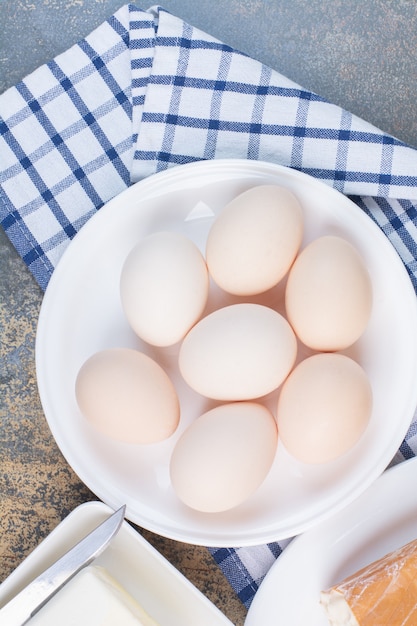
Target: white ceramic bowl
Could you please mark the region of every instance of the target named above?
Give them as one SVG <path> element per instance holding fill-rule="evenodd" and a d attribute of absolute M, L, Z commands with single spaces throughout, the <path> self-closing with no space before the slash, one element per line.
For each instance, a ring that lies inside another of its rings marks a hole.
<path fill-rule="evenodd" d="M 126 503 L 128 519 L 154 532 L 180 541 L 210 546 L 232 546 L 255 545 L 293 536 L 311 527 L 357 498 L 384 470 L 401 444 L 412 419 L 417 401 L 417 301 L 405 268 L 391 244 L 373 221 L 347 198 L 321 182 L 291 169 L 267 163 L 241 160 L 218 160 L 175 167 L 134 185 L 111 201 L 93 216 L 69 245 L 52 276 L 42 304 L 37 335 L 36 361 L 39 392 L 48 423 L 60 449 L 76 473 L 97 496 L 113 508 Z M 334 463 L 317 466 L 304 465 L 291 458 L 279 444 L 273 468 L 260 489 L 239 507 L 220 514 L 204 514 L 189 509 L 180 502 L 173 491 L 169 476 L 170 454 L 177 439 L 187 425 L 206 408 L 206 402 L 183 383 L 177 369 L 175 349 L 156 351 L 144 345 L 129 328 L 122 310 L 119 295 L 119 277 L 126 255 L 139 239 L 156 230 L 173 229 L 186 234 L 203 250 L 210 225 L 221 208 L 237 194 L 256 184 L 283 184 L 294 191 L 304 206 L 305 232 L 303 245 L 323 234 L 338 234 L 352 242 L 360 252 L 371 274 L 374 297 L 373 312 L 366 331 L 354 346 L 346 352 L 360 363 L 368 374 L 373 389 L 374 405 L 369 427 L 355 448 Z M 146 351 L 160 362 L 176 384 L 181 403 L 182 417 L 178 430 L 169 440 L 152 446 L 132 446 L 107 440 L 92 429 L 80 413 L 75 398 L 74 383 L 81 364 L 94 352 L 108 347 L 135 347 Z"/>

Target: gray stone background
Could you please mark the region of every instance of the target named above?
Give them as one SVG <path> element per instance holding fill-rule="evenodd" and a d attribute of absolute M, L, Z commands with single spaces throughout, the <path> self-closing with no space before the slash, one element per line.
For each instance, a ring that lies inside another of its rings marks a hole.
<path fill-rule="evenodd" d="M 166 9 L 286 75 L 303 86 L 344 107 L 399 138 L 417 147 L 417 117 L 415 113 L 417 57 L 417 2 L 410 0 L 166 0 L 160 3 Z M 0 92 L 84 36 L 125 3 L 120 0 L 0 0 Z M 135 3 L 146 10 L 150 4 Z"/>

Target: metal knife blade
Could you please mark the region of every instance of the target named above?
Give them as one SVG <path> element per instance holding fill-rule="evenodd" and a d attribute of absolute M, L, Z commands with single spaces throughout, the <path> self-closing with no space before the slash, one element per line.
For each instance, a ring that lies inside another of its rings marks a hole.
<path fill-rule="evenodd" d="M 0 610 L 0 624 L 10 626 L 24 626 L 46 603 L 55 594 L 80 570 L 91 563 L 94 559 L 100 555 L 120 528 L 124 518 L 126 506 L 122 506 L 72 548 L 63 556 L 36 578 L 26 587 L 21 591 Z"/>

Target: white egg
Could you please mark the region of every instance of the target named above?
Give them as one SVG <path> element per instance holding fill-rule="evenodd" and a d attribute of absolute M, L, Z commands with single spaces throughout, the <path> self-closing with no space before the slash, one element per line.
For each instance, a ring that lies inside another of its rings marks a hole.
<path fill-rule="evenodd" d="M 197 418 L 187 429 L 176 443 L 170 462 L 170 475 L 173 488 L 180 500 L 190 507 L 200 511 L 213 513 L 227 510 L 237 506 L 249 498 L 260 486 L 269 472 L 275 456 L 277 441 L 277 429 L 275 420 L 267 408 L 260 404 L 249 402 L 237 402 L 218 406 Z"/>
<path fill-rule="evenodd" d="M 321 353 L 312 356 L 300 362 L 288 377 L 281 389 L 278 402 L 277 417 L 279 436 L 287 450 L 300 461 L 315 464 L 328 462 L 337 458 L 349 450 L 357 443 L 367 427 L 372 412 L 372 389 L 366 373 L 358 363 L 345 355 L 334 353 Z"/>
<path fill-rule="evenodd" d="M 287 317 L 299 339 L 310 348 L 321 351 L 331 351 L 342 350 L 354 343 L 364 332 L 370 317 L 372 306 L 372 286 L 370 276 L 361 256 L 354 246 L 343 238 L 335 236 L 323 236 L 314 240 L 299 254 L 290 271 L 286 286 L 285 303 Z"/>
<path fill-rule="evenodd" d="M 179 353 L 179 366 L 181 374 L 190 387 L 204 396 L 220 400 L 246 400 L 260 397 L 269 393 L 278 387 L 289 373 L 295 361 L 297 349 L 296 338 L 288 322 L 276 311 L 263 305 L 252 303 L 239 303 L 219 309 L 203 318 L 191 329 L 182 342 Z"/>
<path fill-rule="evenodd" d="M 80 411 L 98 431 L 115 440 L 135 444 L 146 444 L 159 442 L 173 434 L 179 423 L 180 409 L 177 394 L 173 385 L 167 374 L 155 361 L 145 354 L 132 349 L 116 348 L 101 351 L 94 354 L 82 365 L 76 379 L 75 392 Z"/>
<path fill-rule="evenodd" d="M 157 346 L 169 346 L 179 342 L 202 314 L 208 298 L 209 282 L 207 267 L 203 256 L 195 244 L 182 234 L 174 232 L 157 232 L 146 237 L 137 244 L 129 254 L 122 268 L 120 284 L 121 301 L 127 320 L 137 335 L 147 343 Z"/>
<path fill-rule="evenodd" d="M 251 295 L 261 293 L 275 286 L 287 273 L 300 247 L 303 230 L 303 216 L 301 206 L 297 198 L 289 189 L 276 185 L 260 185 L 243 192 L 222 209 L 212 226 L 209 233 L 206 246 L 206 258 L 209 271 L 213 279 L 223 290 L 236 295 Z"/>

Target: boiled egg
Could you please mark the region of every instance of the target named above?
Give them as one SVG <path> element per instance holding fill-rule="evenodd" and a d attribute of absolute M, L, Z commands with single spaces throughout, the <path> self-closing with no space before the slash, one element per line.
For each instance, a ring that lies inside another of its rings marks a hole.
<path fill-rule="evenodd" d="M 172 486 L 179 499 L 188 506 L 199 511 L 211 513 L 225 511 L 237 506 L 249 498 L 260 486 L 269 472 L 276 453 L 277 441 L 277 429 L 275 419 L 267 408 L 261 404 L 250 402 L 238 402 L 221 405 L 210 410 L 199 417 L 186 429 L 177 442 L 173 451 L 170 463 L 170 473 Z"/>
<path fill-rule="evenodd" d="M 320 353 L 309 357 L 299 363 L 287 378 L 281 389 L 277 409 L 277 420 L 280 438 L 288 452 L 302 462 L 316 464 L 328 462 L 334 460 L 352 448 L 359 441 L 367 426 L 372 412 L 372 389 L 366 373 L 356 361 L 345 355 L 336 353 Z"/>
<path fill-rule="evenodd" d="M 293 331 L 285 318 L 276 311 L 266 306 L 254 303 L 238 303 L 218 309 L 200 320 L 188 333 L 180 346 L 178 362 L 181 374 L 189 386 L 203 396 L 220 400 L 246 400 L 260 397 L 271 392 L 280 385 L 290 371 L 295 361 L 297 350 L 297 342 Z"/>
<path fill-rule="evenodd" d="M 206 260 L 210 274 L 217 285 L 227 292 L 241 296 L 258 294 L 275 286 L 287 273 L 298 251 L 301 242 L 303 230 L 303 215 L 301 206 L 297 198 L 289 189 L 276 185 L 260 185 L 251 188 L 237 196 L 220 211 L 209 232 L 206 245 Z"/>
<path fill-rule="evenodd" d="M 194 242 L 180 233 L 160 231 L 149 235 L 136 244 L 127 257 L 122 269 L 120 281 L 120 291 L 122 306 L 129 324 L 140 338 L 148 343 L 159 347 L 172 345 L 180 341 L 202 314 L 208 298 L 209 282 L 207 267 L 202 254 Z"/>
<path fill-rule="evenodd" d="M 106 436 L 118 441 L 134 444 L 149 444 L 161 441 L 173 434 L 179 424 L 180 408 L 176 391 L 169 377 L 159 364 L 144 353 L 128 348 L 114 348 L 100 351 L 89 357 L 82 365 L 76 378 L 75 391 L 77 403 L 83 416 L 99 431 Z"/>
<path fill-rule="evenodd" d="M 286 287 L 285 298 L 286 315 L 297 336 L 306 346 L 319 351 L 336 351 L 344 349 L 351 345 L 363 334 L 370 317 L 372 306 L 372 286 L 369 273 L 361 256 L 357 250 L 350 242 L 338 236 L 329 235 L 317 238 L 304 248 L 295 261 L 289 273 Z"/>

